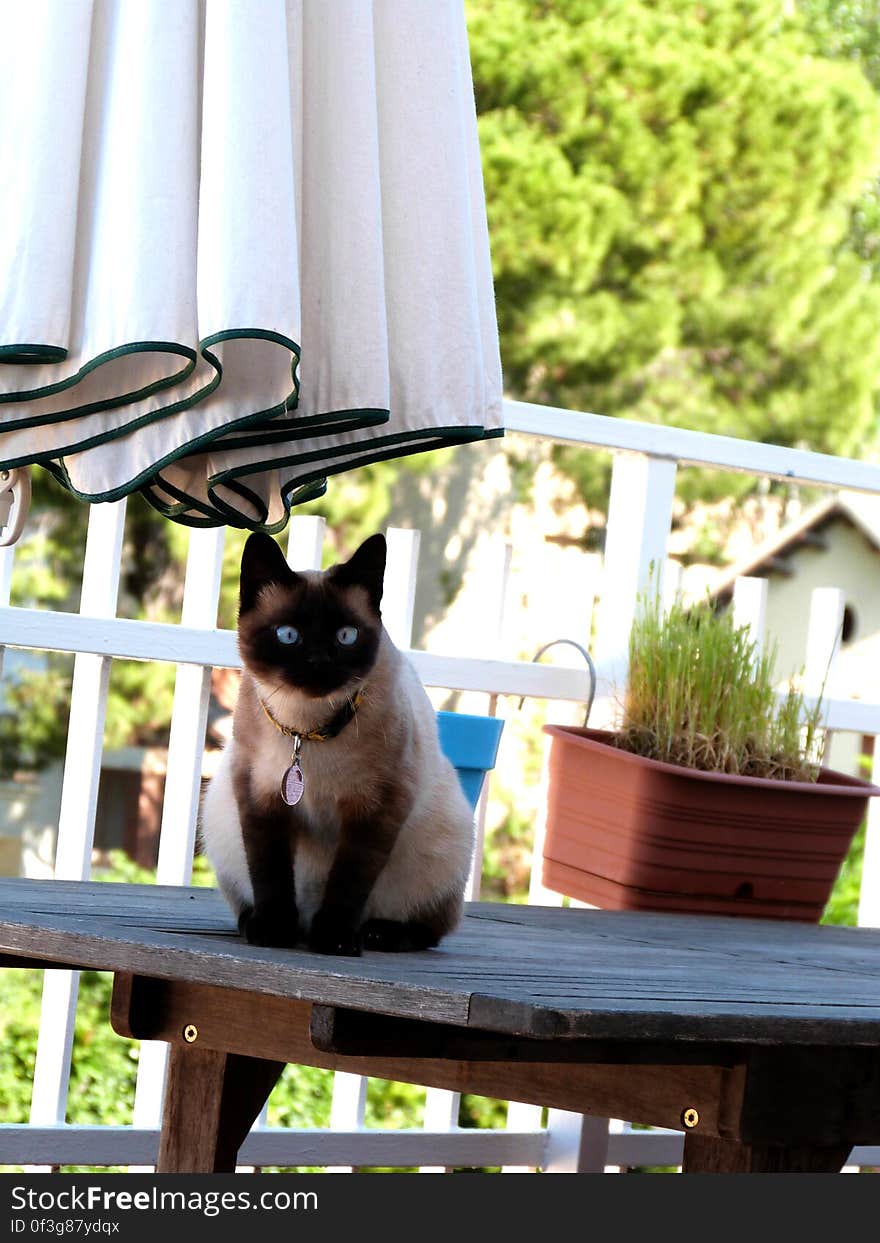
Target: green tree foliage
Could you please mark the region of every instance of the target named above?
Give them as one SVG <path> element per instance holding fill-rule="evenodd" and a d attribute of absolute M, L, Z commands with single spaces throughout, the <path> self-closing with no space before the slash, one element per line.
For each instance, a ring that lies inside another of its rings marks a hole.
<path fill-rule="evenodd" d="M 847 61 L 859 67 L 876 91 L 880 94 L 880 8 L 875 0 L 800 0 L 800 9 L 815 40 L 825 55 Z M 852 247 L 870 267 L 873 280 L 880 280 L 880 179 L 874 177 L 854 206 L 850 226 L 850 240 Z"/>
<path fill-rule="evenodd" d="M 825 55 L 853 62 L 859 66 L 876 90 L 880 90 L 880 8 L 875 0 L 798 0 L 798 7 L 806 22 L 808 28 Z"/>
<path fill-rule="evenodd" d="M 851 212 L 878 166 L 879 104 L 859 64 L 841 60 L 795 10 L 788 15 L 779 0 L 667 0 L 662 6 L 638 0 L 470 0 L 470 32 L 507 385 L 529 400 L 846 454 L 857 453 L 872 430 L 880 348 L 880 292 L 850 238 Z M 568 452 L 569 461 L 587 491 L 596 484 L 588 462 Z"/>

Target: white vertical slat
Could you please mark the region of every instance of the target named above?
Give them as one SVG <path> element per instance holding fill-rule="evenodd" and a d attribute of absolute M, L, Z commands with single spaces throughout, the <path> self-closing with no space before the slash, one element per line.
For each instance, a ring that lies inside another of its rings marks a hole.
<path fill-rule="evenodd" d="M 382 618 L 384 626 L 393 642 L 398 648 L 409 649 L 411 645 L 421 532 L 415 529 L 388 528 L 386 532 L 387 556 L 382 607 Z"/>
<path fill-rule="evenodd" d="M 182 663 L 176 667 L 174 699 L 171 722 L 157 870 L 157 884 L 186 884 L 190 880 L 195 842 L 197 813 L 200 793 L 212 669 Z M 190 532 L 181 620 L 183 626 L 214 628 L 216 624 L 221 581 L 225 527 L 194 529 Z"/>
<path fill-rule="evenodd" d="M 362 1128 L 364 1123 L 368 1078 L 348 1072 L 336 1071 L 333 1077 L 333 1091 L 329 1127 L 331 1131 L 349 1131 Z M 354 1172 L 354 1167 L 347 1165 L 327 1165 L 324 1172 L 333 1174 Z"/>
<path fill-rule="evenodd" d="M 540 1129 L 543 1111 L 541 1106 L 521 1102 L 511 1101 L 508 1105 L 506 1117 L 506 1129 L 510 1131 L 527 1131 Z M 516 1174 L 532 1172 L 530 1167 L 511 1165 L 503 1165 L 501 1170 L 502 1174 Z"/>
<path fill-rule="evenodd" d="M 602 558 L 600 553 L 585 552 L 575 547 L 546 543 L 540 554 L 539 563 L 525 566 L 522 584 L 526 602 L 528 632 L 539 648 L 558 639 L 574 640 L 586 647 L 592 647 L 592 621 L 602 575 Z M 570 663 L 571 650 L 551 648 L 542 660 L 548 662 Z M 511 592 L 511 620 L 517 620 L 516 590 Z M 522 635 L 517 634 L 511 647 L 516 651 L 522 642 Z"/>
<path fill-rule="evenodd" d="M 845 592 L 835 588 L 817 588 L 811 593 L 811 597 L 803 681 L 804 692 L 811 696 L 827 695 L 833 679 L 834 667 L 840 648 L 845 600 Z M 826 733 L 823 745 L 823 753 L 827 753 L 831 734 Z"/>
<path fill-rule="evenodd" d="M 55 879 L 84 880 L 89 876 L 102 756 L 105 713 L 111 661 L 106 657 L 80 653 L 75 657 L 55 864 Z M 79 972 L 57 971 L 45 972 L 30 1118 L 32 1125 L 51 1125 L 65 1120 Z M 125 511 L 125 501 L 107 505 L 93 505 L 90 510 L 79 613 L 96 617 L 113 617 L 116 612 Z"/>
<path fill-rule="evenodd" d="M 157 869 L 157 884 L 186 885 L 191 878 L 211 682 L 211 668 L 182 664 L 176 667 L 174 698 L 171 721 Z M 181 621 L 184 626 L 211 628 L 216 626 L 226 528 L 191 529 L 189 540 Z M 160 1121 L 168 1047 L 164 1042 L 144 1041 L 140 1045 L 139 1062 L 134 1111 L 134 1126 L 148 1128 L 157 1126 Z"/>
<path fill-rule="evenodd" d="M 505 644 L 513 549 L 509 542 L 501 539 L 494 540 L 483 595 L 488 611 L 480 620 L 480 630 L 478 642 L 490 659 L 499 657 L 505 649 Z"/>
<path fill-rule="evenodd" d="M 671 524 L 676 474 L 675 462 L 638 455 L 617 455 L 613 468 L 607 519 L 602 590 L 598 611 L 595 651 L 596 662 L 610 680 L 613 691 L 622 693 L 625 685 L 628 661 L 628 642 L 640 595 L 650 591 L 662 594 L 667 542 Z"/>
<path fill-rule="evenodd" d="M 322 516 L 301 515 L 291 518 L 288 531 L 287 561 L 294 571 L 319 570 L 321 566 L 326 523 Z"/>
<path fill-rule="evenodd" d="M 435 1088 L 427 1088 L 423 1119 L 423 1129 L 432 1132 L 444 1132 L 458 1127 L 461 1096 L 458 1092 Z M 452 1167 L 436 1165 L 424 1165 L 420 1167 L 420 1173 L 449 1173 Z"/>
<path fill-rule="evenodd" d="M 804 691 L 810 695 L 819 695 L 830 681 L 835 660 L 839 652 L 845 603 L 845 593 L 837 588 L 816 588 L 811 594 L 804 674 Z"/>
<path fill-rule="evenodd" d="M 549 1173 L 604 1173 L 607 1160 L 609 1137 L 608 1120 L 557 1109 L 548 1109 L 547 1138 L 543 1171 Z"/>
<path fill-rule="evenodd" d="M 732 602 L 732 616 L 734 627 L 738 629 L 749 628 L 750 638 L 756 645 L 755 654 L 756 660 L 760 660 L 765 644 L 768 583 L 765 578 L 743 576 L 735 579 Z"/>

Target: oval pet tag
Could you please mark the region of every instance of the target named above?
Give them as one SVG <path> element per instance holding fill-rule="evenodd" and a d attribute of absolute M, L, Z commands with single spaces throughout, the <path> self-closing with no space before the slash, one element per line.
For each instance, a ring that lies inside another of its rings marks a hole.
<path fill-rule="evenodd" d="M 290 806 L 294 806 L 301 800 L 304 790 L 304 778 L 302 770 L 298 762 L 293 762 L 283 775 L 281 786 L 281 795 L 284 802 Z"/>

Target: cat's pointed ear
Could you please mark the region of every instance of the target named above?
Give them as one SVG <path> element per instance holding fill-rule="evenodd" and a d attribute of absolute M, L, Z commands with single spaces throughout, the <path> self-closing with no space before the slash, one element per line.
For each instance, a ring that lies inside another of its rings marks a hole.
<path fill-rule="evenodd" d="M 271 582 L 290 586 L 298 577 L 290 568 L 278 543 L 266 533 L 254 532 L 247 539 L 242 555 L 240 577 L 240 615 L 254 607 L 260 588 Z"/>
<path fill-rule="evenodd" d="M 366 589 L 372 606 L 378 616 L 382 597 L 387 547 L 384 535 L 377 534 L 370 537 L 362 544 L 348 561 L 335 567 L 333 571 L 333 578 L 336 583 L 343 586 L 360 586 Z"/>

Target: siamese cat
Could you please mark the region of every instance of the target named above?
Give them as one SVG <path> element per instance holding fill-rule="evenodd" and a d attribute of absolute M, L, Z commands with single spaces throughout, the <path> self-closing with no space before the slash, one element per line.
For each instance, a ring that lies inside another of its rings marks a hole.
<path fill-rule="evenodd" d="M 202 841 L 243 935 L 254 945 L 291 946 L 302 940 L 314 952 L 359 956 L 363 948 L 388 951 L 419 950 L 435 946 L 460 918 L 473 845 L 473 818 L 453 767 L 440 751 L 434 710 L 415 672 L 384 631 L 380 613 L 386 552 L 384 536 L 369 537 L 348 561 L 323 572 L 292 572 L 275 540 L 259 532 L 248 537 L 241 563 L 238 641 L 244 667 L 232 736 L 204 798 L 201 821 Z"/>

